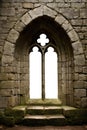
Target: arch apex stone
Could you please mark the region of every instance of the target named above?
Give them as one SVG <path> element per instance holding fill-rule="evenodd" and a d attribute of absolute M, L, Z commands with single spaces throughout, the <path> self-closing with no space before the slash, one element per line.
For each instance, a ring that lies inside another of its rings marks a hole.
<path fill-rule="evenodd" d="M 32 19 L 34 19 L 43 15 L 43 6 L 45 5 L 41 5 L 41 6 L 32 10 L 31 10 L 28 12 Z"/>
<path fill-rule="evenodd" d="M 44 15 L 51 16 L 49 17 L 55 18 L 57 16 L 57 12 L 46 6 L 44 6 Z"/>

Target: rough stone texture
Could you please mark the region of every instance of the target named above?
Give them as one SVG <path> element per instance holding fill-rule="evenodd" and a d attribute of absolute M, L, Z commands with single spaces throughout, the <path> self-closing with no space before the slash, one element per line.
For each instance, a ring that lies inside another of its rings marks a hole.
<path fill-rule="evenodd" d="M 31 18 L 27 12 L 21 19 L 24 24 L 27 25 L 31 20 Z"/>
<path fill-rule="evenodd" d="M 15 43 L 18 38 L 19 34 L 16 30 L 12 29 L 9 34 L 7 38 L 8 41 L 12 43 Z"/>
<path fill-rule="evenodd" d="M 23 3 L 23 8 L 28 9 L 32 9 L 34 7 L 33 3 Z"/>
<path fill-rule="evenodd" d="M 85 97 L 86 95 L 86 90 L 84 89 L 75 89 L 75 91 L 74 96 L 77 97 Z"/>
<path fill-rule="evenodd" d="M 29 35 L 25 36 L 26 33 L 23 34 L 23 39 L 22 37 L 21 43 L 17 41 L 19 37 L 22 33 L 21 33 L 31 21 L 41 16 L 46 15 L 50 17 L 64 30 L 66 34 L 69 38 L 68 40 L 62 43 L 58 43 L 60 49 L 59 54 L 59 65 L 58 63 L 59 69 L 59 84 L 61 87 L 59 91 L 63 94 L 58 94 L 63 96 L 62 97 L 62 101 L 67 105 L 66 101 L 64 100 L 69 96 L 69 97 L 74 99 L 74 104 L 79 107 L 87 107 L 87 0 L 1 0 L 0 5 L 0 108 L 3 108 L 8 106 L 8 105 L 12 106 L 17 105 L 21 102 L 25 102 L 25 101 L 28 96 L 26 93 L 29 91 L 29 83 L 28 60 L 26 52 L 28 52 L 28 46 L 29 42 L 32 42 L 28 38 Z M 60 32 L 59 33 L 61 38 L 64 39 L 63 33 L 61 33 L 56 27 L 56 30 Z M 17 51 L 15 47 L 17 43 L 18 49 Z M 69 44 L 67 43 L 70 38 L 70 42 Z M 21 55 L 17 56 L 19 52 Z M 57 38 L 56 34 L 55 33 L 55 38 Z M 35 31 L 37 27 L 35 27 L 34 30 Z M 19 99 L 23 99 L 20 102 Z M 11 92 L 12 90 L 13 94 L 9 92 Z M 68 46 L 71 45 L 71 48 Z M 68 95 L 68 94 L 72 94 L 72 95 Z M 50 27 L 52 26 L 51 24 Z M 62 92 L 63 89 L 63 93 Z"/>

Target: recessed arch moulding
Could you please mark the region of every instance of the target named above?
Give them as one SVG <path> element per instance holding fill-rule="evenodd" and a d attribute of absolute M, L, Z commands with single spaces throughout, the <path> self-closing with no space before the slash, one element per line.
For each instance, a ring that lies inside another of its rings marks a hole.
<path fill-rule="evenodd" d="M 5 87 L 8 88 L 10 94 L 9 95 L 7 99 L 8 105 L 13 106 L 20 104 L 24 104 L 28 101 L 29 97 L 29 57 L 28 59 L 29 54 L 29 50 L 31 45 L 35 44 L 35 42 L 38 37 L 41 33 L 46 33 L 50 40 L 56 47 L 58 54 L 58 89 L 59 97 L 58 97 L 62 102 L 64 105 L 68 105 L 75 106 L 77 102 L 77 98 L 73 96 L 75 95 L 74 93 L 76 89 L 74 86 L 76 82 L 74 77 L 75 73 L 75 67 L 79 66 L 78 62 L 79 58 L 79 54 L 80 56 L 82 61 L 80 65 L 83 66 L 84 64 L 84 58 L 82 46 L 78 37 L 77 33 L 76 33 L 71 25 L 65 17 L 61 14 L 50 8 L 46 6 L 43 5 L 39 7 L 34 9 L 27 12 L 21 17 L 19 21 L 18 20 L 12 29 L 11 29 L 5 42 L 3 55 L 2 58 L 2 67 L 5 67 L 10 66 L 11 70 L 8 70 L 7 76 L 11 75 L 12 74 L 16 76 L 13 78 L 7 78 L 10 80 L 6 81 L 10 84 Z M 8 48 L 5 46 L 9 46 L 9 54 L 7 54 Z M 2 84 L 2 90 L 4 86 Z"/>

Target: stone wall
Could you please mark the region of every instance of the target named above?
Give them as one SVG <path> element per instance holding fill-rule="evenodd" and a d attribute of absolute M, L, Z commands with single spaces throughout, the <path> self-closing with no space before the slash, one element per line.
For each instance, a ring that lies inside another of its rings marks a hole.
<path fill-rule="evenodd" d="M 1 0 L 0 5 L 0 108 L 4 108 L 4 107 L 17 105 L 25 102 L 27 100 L 28 96 L 28 94 L 26 97 L 26 93 L 28 90 L 27 85 L 28 87 L 28 75 L 27 70 L 28 68 L 24 66 L 25 62 L 27 67 L 27 58 L 24 58 L 23 63 L 24 64 L 20 65 L 20 60 L 16 60 L 14 55 L 15 51 L 15 43 L 19 36 L 21 31 L 33 20 L 37 17 L 48 14 L 48 15 L 56 20 L 64 29 L 70 38 L 73 44 L 71 45 L 73 49 L 74 57 L 74 65 L 73 90 L 74 106 L 79 107 L 87 107 L 87 0 Z M 61 14 L 61 16 L 57 18 L 57 14 Z M 22 100 L 19 99 L 22 97 Z"/>

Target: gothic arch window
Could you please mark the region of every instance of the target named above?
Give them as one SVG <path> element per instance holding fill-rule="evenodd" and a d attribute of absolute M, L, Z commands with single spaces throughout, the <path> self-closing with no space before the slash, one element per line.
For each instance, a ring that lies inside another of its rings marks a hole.
<path fill-rule="evenodd" d="M 42 16 L 35 19 L 26 26 L 22 32 L 21 32 L 16 44 L 15 51 L 15 57 L 18 67 L 17 67 L 19 72 L 18 75 L 19 79 L 18 86 L 19 84 L 20 96 L 20 102 L 24 104 L 25 103 L 30 99 L 35 98 L 43 99 L 54 98 L 61 100 L 62 104 L 65 105 L 71 105 L 73 104 L 74 96 L 73 92 L 74 90 L 74 60 L 73 49 L 71 43 L 71 41 L 64 29 L 52 18 L 47 16 Z M 50 63 L 55 63 L 55 68 L 54 66 Z M 33 72 L 34 76 L 31 76 Z M 33 83 L 37 84 L 38 85 L 34 85 Z M 54 78 L 54 74 L 55 76 L 57 78 Z M 36 81 L 34 80 L 38 78 Z M 54 90 L 54 94 L 53 96 L 53 92 Z M 34 71 L 38 70 L 37 71 L 37 72 Z M 34 59 L 33 61 L 31 60 Z M 38 90 L 37 92 L 35 91 Z"/>
<path fill-rule="evenodd" d="M 45 33 L 43 33 L 39 35 L 39 39 L 38 37 L 37 39 L 32 47 L 31 47 L 29 55 L 29 70 L 30 76 L 29 80 L 30 80 L 29 84 L 30 88 L 29 91 L 30 99 L 57 99 L 58 97 L 58 61 L 57 63 L 58 59 L 58 55 L 53 44 L 50 40 Z"/>

